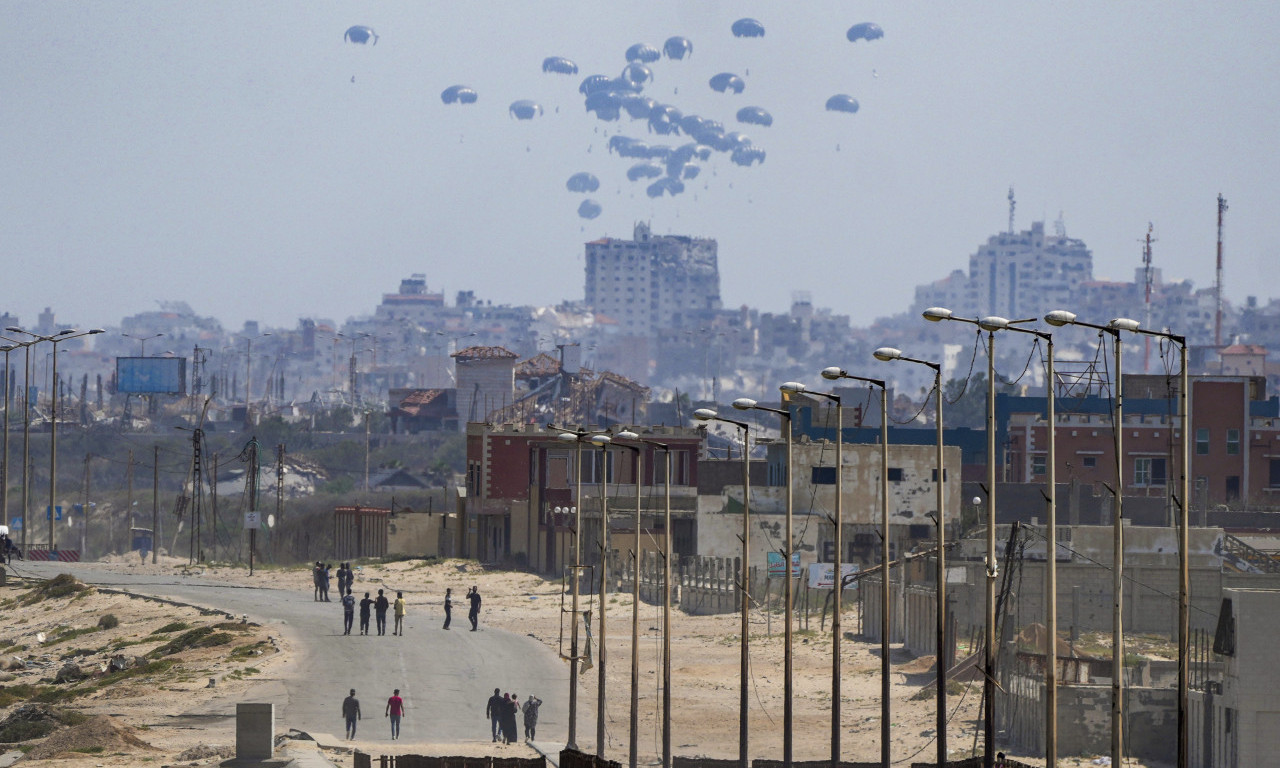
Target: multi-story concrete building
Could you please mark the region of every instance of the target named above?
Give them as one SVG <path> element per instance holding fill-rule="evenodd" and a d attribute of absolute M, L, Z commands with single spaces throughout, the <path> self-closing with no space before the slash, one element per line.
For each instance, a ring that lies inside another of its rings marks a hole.
<path fill-rule="evenodd" d="M 655 338 L 662 329 L 680 327 L 693 314 L 721 308 L 716 240 L 682 236 L 654 236 L 646 223 L 635 225 L 633 240 L 604 238 L 586 243 L 585 303 L 595 312 L 606 315 L 617 322 L 619 335 Z"/>
<path fill-rule="evenodd" d="M 915 312 L 930 306 L 945 306 L 954 310 L 958 315 L 972 317 L 993 315 L 1011 318 L 1039 317 L 1048 309 L 1072 306 L 1072 301 L 1083 283 L 1092 280 L 1092 254 L 1082 241 L 1067 237 L 1061 225 L 1055 235 L 1046 235 L 1043 222 L 1033 222 L 1031 229 L 1020 232 L 1003 232 L 993 236 L 970 257 L 968 275 L 958 271 L 940 281 L 916 288 Z"/>

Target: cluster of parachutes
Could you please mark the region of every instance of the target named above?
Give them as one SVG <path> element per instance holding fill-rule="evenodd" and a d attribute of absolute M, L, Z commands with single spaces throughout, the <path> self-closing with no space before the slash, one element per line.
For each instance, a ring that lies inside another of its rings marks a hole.
<path fill-rule="evenodd" d="M 685 192 L 685 182 L 696 178 L 714 153 L 721 153 L 738 166 L 749 167 L 766 161 L 766 151 L 741 132 L 726 129 L 721 122 L 682 111 L 644 94 L 645 87 L 655 82 L 652 65 L 664 58 L 677 62 L 693 54 L 693 43 L 686 37 L 672 36 L 659 48 L 640 42 L 625 49 L 625 65 L 617 76 L 591 74 L 578 85 L 586 111 L 605 122 L 619 121 L 624 116 L 635 122 L 643 122 L 649 134 L 686 138 L 686 142 L 654 143 L 617 134 L 609 138 L 609 154 L 636 161 L 624 173 L 630 182 L 647 182 L 645 192 L 651 199 Z M 738 95 L 746 91 L 747 81 L 736 73 L 722 72 L 711 77 L 708 84 L 716 92 Z M 477 103 L 478 93 L 464 84 L 455 84 L 443 89 L 440 98 L 445 105 L 467 105 Z M 740 124 L 764 127 L 773 126 L 773 116 L 761 106 L 742 106 L 735 114 Z M 543 115 L 543 108 L 537 101 L 522 99 L 510 103 L 507 113 L 517 121 L 535 120 Z M 565 187 L 575 194 L 591 194 L 601 188 L 598 177 L 581 171 L 570 176 Z M 885 36 L 880 26 L 870 22 L 852 25 L 845 35 L 849 42 L 871 42 Z M 578 75 L 579 66 L 563 56 L 549 56 L 542 61 L 542 72 L 554 75 Z M 731 24 L 731 33 L 738 38 L 763 38 L 766 27 L 757 20 L 743 17 Z M 347 44 L 376 45 L 379 38 L 373 28 L 352 25 L 343 35 Z M 825 102 L 826 111 L 856 114 L 860 103 L 849 94 L 835 94 Z M 602 214 L 603 206 L 588 197 L 577 207 L 580 218 L 593 219 Z"/>

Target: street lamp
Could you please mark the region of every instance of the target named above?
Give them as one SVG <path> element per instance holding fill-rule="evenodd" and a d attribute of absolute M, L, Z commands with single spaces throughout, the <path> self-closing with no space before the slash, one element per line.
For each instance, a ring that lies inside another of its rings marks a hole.
<path fill-rule="evenodd" d="M 597 708 L 596 757 L 605 758 L 606 742 L 605 721 L 607 676 L 606 671 L 607 649 L 606 620 L 606 596 L 608 581 L 609 534 L 607 501 L 608 497 L 608 449 L 612 440 L 608 435 L 598 434 L 590 437 L 590 442 L 600 448 L 601 466 L 600 487 L 601 514 L 599 550 L 600 564 L 598 586 L 599 605 L 598 612 L 598 647 L 599 669 L 597 675 Z"/>
<path fill-rule="evenodd" d="M 29 472 L 30 414 L 29 394 L 30 390 L 30 347 L 39 341 L 38 339 L 23 342 L 7 337 L 0 336 L 0 339 L 11 342 L 10 350 L 19 345 L 24 349 L 23 427 L 22 488 L 22 532 L 21 545 L 24 557 L 28 546 Z M 7 438 L 6 436 L 5 478 L 6 486 L 5 503 L 7 506 L 7 481 L 8 471 Z M 6 332 L 23 332 L 21 328 L 7 327 Z M 6 362 L 6 393 L 8 389 L 7 360 Z M 6 406 L 6 428 L 8 419 L 8 410 Z"/>
<path fill-rule="evenodd" d="M 1117 485 L 1114 494 L 1113 545 L 1113 659 L 1111 725 L 1111 758 L 1113 765 L 1121 765 L 1124 753 L 1123 712 L 1123 672 L 1124 650 L 1123 623 L 1123 488 L 1124 484 L 1123 461 L 1123 391 L 1121 330 L 1138 331 L 1138 321 L 1121 318 L 1114 319 L 1105 326 L 1078 321 L 1076 314 L 1065 310 L 1055 310 L 1045 315 L 1045 321 L 1055 327 L 1074 325 L 1091 328 L 1111 335 L 1113 339 L 1115 372 L 1113 387 L 1115 405 L 1113 419 L 1113 432 Z"/>
<path fill-rule="evenodd" d="M 633 601 L 631 656 L 631 686 L 629 736 L 629 764 L 631 768 L 636 768 L 638 745 L 639 628 L 640 577 L 641 484 L 643 475 L 643 451 L 641 447 L 618 442 L 623 440 L 653 445 L 664 450 L 667 463 L 667 471 L 665 475 L 665 525 L 664 532 L 666 540 L 664 558 L 670 557 L 670 451 L 668 445 L 643 439 L 635 432 L 621 431 L 613 436 L 614 445 L 634 451 L 636 458 L 636 479 L 635 548 L 632 577 Z M 664 708 L 663 732 L 664 746 L 664 768 L 669 768 L 670 683 L 669 670 L 669 629 L 666 623 L 669 619 L 669 600 L 664 605 L 664 625 L 663 636 L 664 670 L 663 700 Z M 669 572 L 669 565 L 664 570 L 664 578 Z M 668 594 L 664 585 L 664 598 Z"/>
<path fill-rule="evenodd" d="M 49 336 L 43 336 L 29 332 L 19 328 L 8 328 L 7 330 L 31 336 L 37 341 L 50 341 L 53 347 L 52 370 L 51 374 L 52 384 L 50 411 L 50 432 L 51 436 L 50 455 L 50 485 L 48 511 L 49 525 L 49 546 L 50 558 L 55 550 L 54 523 L 54 511 L 56 502 L 57 462 L 57 389 L 58 385 L 57 366 L 57 343 L 86 336 L 104 333 L 104 329 L 96 328 L 83 332 L 78 332 L 74 329 L 65 329 Z"/>
<path fill-rule="evenodd" d="M 957 317 L 949 308 L 929 307 L 921 314 L 930 322 L 955 321 L 974 325 L 987 332 L 987 395 L 986 412 L 987 468 L 986 550 L 984 672 L 983 699 L 984 739 L 983 768 L 993 768 L 995 752 L 995 672 L 997 647 L 996 636 L 996 579 L 998 570 L 996 556 L 996 484 L 995 385 L 995 331 L 1019 323 L 1033 322 L 1035 318 L 1012 321 L 999 317 L 976 319 Z"/>
<path fill-rule="evenodd" d="M 936 475 L 937 537 L 936 590 L 937 594 L 936 622 L 937 708 L 936 718 L 937 742 L 937 765 L 945 765 L 947 756 L 946 667 L 946 592 L 945 549 L 945 502 L 944 487 L 945 477 L 943 431 L 941 368 L 939 363 L 907 357 L 899 349 L 883 347 L 875 350 L 873 354 L 876 359 L 884 362 L 901 361 L 927 366 L 934 371 L 936 430 Z"/>
<path fill-rule="evenodd" d="M 743 447 L 742 453 L 743 465 L 743 502 L 742 555 L 739 590 L 741 598 L 740 667 L 739 768 L 751 768 L 748 755 L 749 733 L 748 725 L 749 687 L 749 632 L 748 621 L 750 605 L 750 460 L 749 423 L 719 416 L 715 410 L 703 408 L 694 411 L 693 416 L 700 421 L 718 421 L 736 426 L 742 431 Z"/>
<path fill-rule="evenodd" d="M 890 648 L 890 584 L 889 580 L 890 556 L 889 508 L 888 499 L 888 407 L 887 388 L 884 380 L 852 375 L 840 367 L 827 367 L 820 372 L 823 378 L 829 380 L 850 379 L 864 382 L 879 387 L 881 394 L 881 461 L 880 474 L 882 582 L 881 590 L 881 768 L 889 768 L 891 761 L 890 724 Z M 843 577 L 837 572 L 839 591 L 844 589 Z M 838 675 L 840 653 L 836 652 L 836 673 Z M 833 730 L 838 722 L 838 718 L 833 717 Z M 833 754 L 833 761 L 838 761 L 838 757 Z"/>
<path fill-rule="evenodd" d="M 579 662 L 578 643 L 578 628 L 580 595 L 581 547 L 582 473 L 582 444 L 589 441 L 591 433 L 580 429 L 572 431 L 562 431 L 556 436 L 560 441 L 576 443 L 575 459 L 574 463 L 576 478 L 575 504 L 573 508 L 575 514 L 573 526 L 574 563 L 572 567 L 571 601 L 572 625 L 570 653 L 569 696 L 569 721 L 566 748 L 576 750 L 577 700 L 577 682 Z M 547 424 L 547 430 L 559 429 L 553 424 Z"/>
<path fill-rule="evenodd" d="M 136 340 L 140 342 L 140 357 L 145 357 L 145 343 L 150 340 L 164 336 L 164 333 L 158 333 L 144 337 L 123 333 L 120 335 L 125 338 Z"/>
<path fill-rule="evenodd" d="M 0 472 L 0 513 L 3 517 L 0 523 L 9 525 L 8 504 L 9 471 L 10 467 L 9 452 L 10 396 L 10 352 L 20 346 L 26 346 L 22 343 L 15 343 L 0 347 L 5 356 L 4 375 L 4 414 L 3 437 L 4 464 Z"/>
<path fill-rule="evenodd" d="M 842 506 L 843 494 L 843 460 L 842 456 L 843 434 L 841 398 L 835 394 L 807 390 L 803 384 L 792 382 L 782 385 L 783 390 L 792 394 L 806 394 L 827 399 L 835 404 L 836 418 L 836 490 L 834 528 L 834 547 L 835 551 L 832 631 L 833 629 L 831 709 L 831 758 L 833 767 L 840 763 L 841 744 L 840 734 L 841 724 L 841 617 L 843 582 L 842 560 L 843 546 L 842 530 L 843 524 Z"/>
<path fill-rule="evenodd" d="M 786 486 L 785 499 L 784 566 L 785 575 L 784 588 L 784 708 L 783 761 L 785 768 L 791 768 L 793 761 L 793 724 L 794 720 L 793 703 L 793 594 L 792 589 L 793 511 L 792 464 L 793 430 L 793 420 L 789 409 L 778 409 L 762 406 L 751 398 L 740 398 L 733 401 L 732 406 L 739 410 L 757 410 L 778 414 L 785 428 L 786 464 L 784 475 Z M 795 382 L 787 382 L 780 386 L 783 404 L 788 403 L 789 395 L 802 385 Z"/>

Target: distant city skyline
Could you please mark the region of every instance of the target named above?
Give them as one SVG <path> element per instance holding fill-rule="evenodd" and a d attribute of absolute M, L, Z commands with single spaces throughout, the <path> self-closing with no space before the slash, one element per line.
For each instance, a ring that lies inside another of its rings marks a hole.
<path fill-rule="evenodd" d="M 232 329 L 249 319 L 280 328 L 317 314 L 341 322 L 365 314 L 406 275 L 424 273 L 433 291 L 469 290 L 493 303 L 543 305 L 582 298 L 584 243 L 602 237 L 629 237 L 636 222 L 649 222 L 654 232 L 717 239 L 724 304 L 784 313 L 795 290 L 862 326 L 909 307 L 916 285 L 944 278 L 1007 224 L 1007 190 L 1016 189 L 1016 229 L 1058 219 L 1093 252 L 1096 279 L 1132 281 L 1148 221 L 1156 228 L 1155 263 L 1167 281 L 1191 279 L 1199 289 L 1213 285 L 1216 196 L 1227 197 L 1225 296 L 1238 307 L 1251 295 L 1270 299 L 1269 268 L 1275 257 L 1280 161 L 1272 150 L 1280 109 L 1280 56 L 1268 36 L 1280 18 L 1275 5 L 1103 4 L 1065 7 L 1019 2 L 805 7 L 778 2 L 689 4 L 660 0 L 622 10 L 607 5 L 553 0 L 504 4 L 170 3 L 60 4 L 21 1 L 6 5 L 11 28 L 23 30 L 0 51 L 6 74 L 0 123 L 11 195 L 0 215 L 8 286 L 5 309 L 31 323 L 46 306 L 78 324 L 106 325 L 167 300 L 181 300 Z M 578 82 L 594 72 L 617 77 L 628 45 L 660 45 L 673 34 L 693 41 L 689 58 L 654 62 L 650 96 L 744 132 L 768 155 L 747 169 L 713 156 L 681 196 L 649 199 L 607 144 L 612 135 L 677 145 L 689 139 L 649 134 L 643 121 L 603 122 L 584 112 Z M 747 85 L 741 95 L 714 93 L 706 79 L 721 70 L 738 74 Z M 728 29 L 741 16 L 757 17 L 767 29 L 763 39 L 735 39 Z M 770 127 L 737 124 L 733 114 L 743 106 L 764 106 L 775 119 Z M 569 193 L 564 182 L 580 170 L 597 174 L 602 187 L 591 195 Z M 531 122 L 510 118 L 508 104 L 525 98 L 541 102 L 545 114 Z M 866 20 L 882 26 L 884 39 L 848 43 L 844 30 Z M 476 104 L 444 105 L 439 93 L 455 83 L 476 88 Z M 566 55 L 582 68 L 576 77 L 542 73 L 541 60 Z M 824 112 L 821 105 L 835 92 L 859 99 L 858 114 Z M 359 23 L 378 31 L 377 46 L 344 43 L 343 31 Z M 603 212 L 593 221 L 577 217 L 584 196 L 598 200 Z"/>

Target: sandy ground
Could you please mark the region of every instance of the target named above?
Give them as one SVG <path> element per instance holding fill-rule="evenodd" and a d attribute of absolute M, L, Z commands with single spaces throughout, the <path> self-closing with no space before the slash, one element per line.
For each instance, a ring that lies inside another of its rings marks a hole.
<path fill-rule="evenodd" d="M 196 725 L 165 723 L 170 712 L 190 710 L 217 697 L 236 697 L 258 677 L 276 674 L 290 651 L 287 641 L 260 626 L 234 628 L 234 640 L 221 646 L 183 651 L 175 667 L 162 674 L 132 678 L 75 700 L 69 706 L 90 715 L 112 715 L 119 726 L 155 750 L 109 744 L 95 754 L 64 753 L 59 765 L 120 766 L 175 761 L 181 751 L 207 745 Z M 672 610 L 672 741 L 674 754 L 729 758 L 737 757 L 740 646 L 739 615 L 691 616 Z M 202 616 L 198 611 L 115 595 L 100 595 L 92 600 L 46 599 L 28 616 L 0 631 L 0 653 L 39 661 L 3 684 L 7 687 L 53 675 L 60 663 L 56 658 L 77 646 L 94 651 L 119 642 L 139 642 L 122 650 L 140 657 L 180 633 L 149 634 L 176 620 L 196 627 L 226 622 L 226 616 Z M 558 651 L 561 643 L 561 584 L 525 573 L 484 570 L 472 561 L 364 563 L 357 572 L 355 591 L 381 587 L 404 591 L 411 611 L 440 614 L 445 588 L 453 587 L 456 626 L 466 625 L 464 593 L 474 583 L 485 597 L 481 623 L 532 637 Z M 821 632 L 817 615 L 795 632 L 794 688 L 795 760 L 829 760 L 831 739 L 832 639 L 829 626 Z M 757 611 L 751 621 L 751 755 L 780 759 L 783 747 L 783 640 L 780 616 Z M 842 645 L 842 751 L 845 760 L 879 760 L 880 723 L 880 646 L 847 638 Z M 896 650 L 892 683 L 892 751 L 895 764 L 930 761 L 934 751 L 933 658 L 913 658 Z M 629 594 L 608 597 L 606 736 L 609 758 L 626 761 L 628 750 L 632 601 Z M 659 606 L 640 605 L 638 748 L 642 765 L 661 762 L 660 613 Z M 312 592 L 307 569 L 260 569 L 251 577 L 245 568 L 208 566 L 188 569 L 185 561 L 164 558 L 156 565 L 120 557 L 102 567 L 135 574 L 188 573 L 227 581 Z M 951 697 L 948 737 L 952 760 L 967 755 L 974 746 L 981 685 L 966 682 Z M 469 755 L 495 752 L 498 748 L 484 741 L 453 744 L 403 744 L 375 751 Z M 120 626 L 53 643 L 59 627 L 92 627 L 105 612 L 115 614 Z M 580 676 L 579 698 L 594 707 L 598 686 L 599 650 L 593 668 Z M 579 748 L 594 751 L 596 727 L 594 716 L 579 716 Z M 562 723 L 554 733 L 540 727 L 539 742 L 554 751 L 565 737 Z M 856 608 L 845 613 L 845 635 L 857 629 Z M 526 745 L 500 747 L 505 757 L 531 753 Z M 217 763 L 217 754 L 198 759 L 193 751 L 183 764 Z M 1090 765 L 1090 758 L 1061 758 L 1063 766 Z M 76 659 L 92 665 L 108 658 L 101 652 Z M 334 751 L 335 762 L 349 766 L 351 758 Z M 11 583 L 0 600 L 21 594 Z M 47 645 L 36 643 L 36 632 L 46 633 Z M 28 758 L 22 765 L 54 764 Z M 541 691 L 517 691 L 522 698 Z"/>

